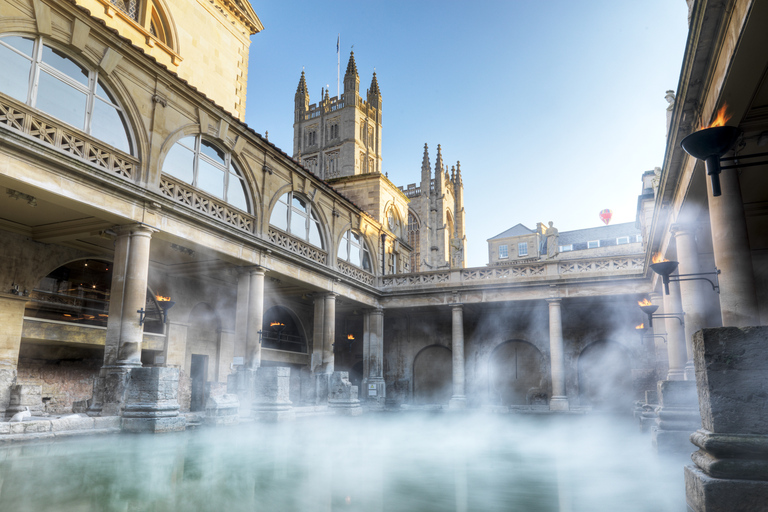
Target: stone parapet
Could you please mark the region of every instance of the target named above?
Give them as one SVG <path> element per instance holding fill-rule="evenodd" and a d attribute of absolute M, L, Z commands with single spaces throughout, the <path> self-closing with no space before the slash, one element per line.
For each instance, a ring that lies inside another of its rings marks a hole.
<path fill-rule="evenodd" d="M 186 422 L 184 417 L 179 416 L 178 392 L 179 372 L 178 368 L 160 367 L 144 367 L 132 369 L 128 378 L 125 396 L 125 405 L 122 414 L 122 429 L 127 432 L 149 432 L 156 433 L 185 430 Z"/>
<path fill-rule="evenodd" d="M 260 367 L 256 373 L 252 414 L 253 418 L 260 421 L 275 422 L 294 420 L 295 416 L 290 399 L 290 367 Z"/>

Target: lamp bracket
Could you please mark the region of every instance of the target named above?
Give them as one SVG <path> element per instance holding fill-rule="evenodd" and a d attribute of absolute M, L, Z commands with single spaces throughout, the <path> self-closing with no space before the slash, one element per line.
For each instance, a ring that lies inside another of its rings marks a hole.
<path fill-rule="evenodd" d="M 140 315 L 139 325 L 142 326 L 146 315 L 146 312 L 143 307 L 142 309 L 137 310 L 137 314 L 138 312 Z"/>
<path fill-rule="evenodd" d="M 703 280 L 709 282 L 715 292 L 719 294 L 720 292 L 719 282 L 718 275 L 722 272 L 717 268 L 716 271 L 703 273 L 681 274 L 669 276 L 669 282 L 675 282 L 684 281 Z M 714 281 L 708 278 L 697 276 L 703 276 L 705 275 L 714 275 Z"/>
<path fill-rule="evenodd" d="M 649 315 L 653 318 L 674 318 L 679 320 L 681 326 L 684 325 L 683 318 L 685 314 L 685 312 L 680 312 L 682 313 L 666 314 L 657 314 Z"/>

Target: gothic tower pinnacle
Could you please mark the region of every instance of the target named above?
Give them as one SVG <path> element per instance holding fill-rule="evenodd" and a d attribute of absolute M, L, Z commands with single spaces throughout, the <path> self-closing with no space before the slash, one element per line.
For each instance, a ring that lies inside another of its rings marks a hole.
<path fill-rule="evenodd" d="M 359 92 L 359 82 L 360 82 L 353 51 L 351 51 L 344 79 L 344 94 L 347 95 L 352 93 L 356 96 Z"/>

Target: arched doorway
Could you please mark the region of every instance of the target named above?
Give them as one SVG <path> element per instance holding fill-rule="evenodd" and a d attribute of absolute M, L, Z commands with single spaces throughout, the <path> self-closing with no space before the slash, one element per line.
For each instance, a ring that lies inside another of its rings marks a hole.
<path fill-rule="evenodd" d="M 541 352 L 533 345 L 527 342 L 519 340 L 512 340 L 503 343 L 495 348 L 490 357 L 490 387 L 491 397 L 494 402 L 503 405 L 523 405 L 539 403 L 546 404 L 547 396 L 547 384 L 546 361 Z"/>
<path fill-rule="evenodd" d="M 579 398 L 581 405 L 590 405 L 596 408 L 630 410 L 633 398 L 630 358 L 625 348 L 617 343 L 608 341 L 598 341 L 589 345 L 581 352 L 578 362 Z"/>
<path fill-rule="evenodd" d="M 262 347 L 267 348 L 294 352 L 307 353 L 306 341 L 299 323 L 289 309 L 281 306 L 274 306 L 266 311 L 263 318 L 262 337 Z"/>
<path fill-rule="evenodd" d="M 422 350 L 415 356 L 413 367 L 413 404 L 439 404 L 448 403 L 452 395 L 452 351 L 446 347 L 439 345 L 433 345 Z"/>

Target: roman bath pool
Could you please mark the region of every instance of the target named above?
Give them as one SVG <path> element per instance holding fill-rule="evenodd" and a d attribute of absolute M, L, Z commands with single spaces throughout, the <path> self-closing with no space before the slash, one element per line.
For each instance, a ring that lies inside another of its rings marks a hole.
<path fill-rule="evenodd" d="M 357 418 L 319 417 L 278 424 L 244 424 L 236 427 L 194 430 L 176 434 L 94 436 L 0 446 L 0 510 L 69 512 L 134 511 L 363 511 L 367 512 L 446 511 L 681 512 L 685 510 L 682 461 L 659 458 L 653 453 L 649 436 L 638 433 L 636 424 L 626 419 L 591 416 L 469 415 L 405 413 L 369 415 Z"/>

